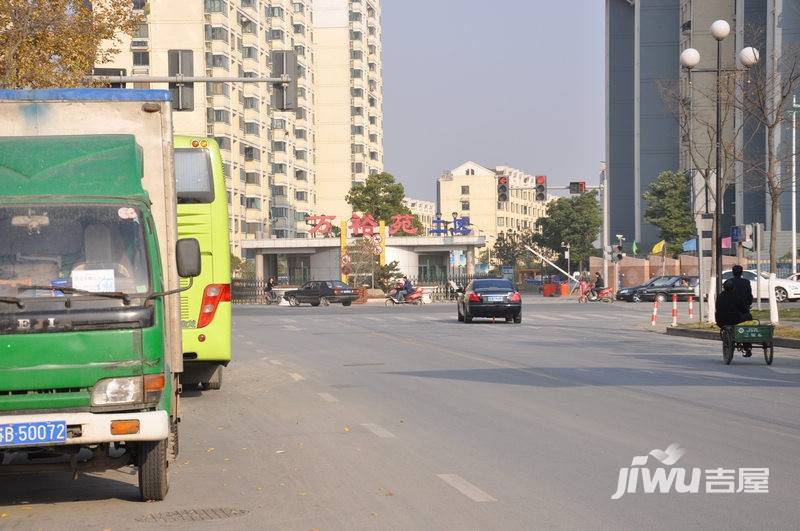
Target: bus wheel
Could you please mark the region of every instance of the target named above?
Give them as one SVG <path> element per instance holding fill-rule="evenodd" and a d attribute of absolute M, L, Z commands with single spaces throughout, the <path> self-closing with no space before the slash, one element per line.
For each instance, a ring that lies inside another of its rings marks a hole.
<path fill-rule="evenodd" d="M 203 384 L 204 389 L 213 390 L 217 390 L 221 389 L 223 378 L 223 367 L 219 366 L 215 370 L 212 376 L 208 381 Z"/>
<path fill-rule="evenodd" d="M 146 441 L 139 443 L 138 454 L 138 464 L 139 490 L 142 501 L 160 501 L 165 498 L 169 488 L 168 479 L 168 464 L 167 460 L 168 450 L 168 439 L 158 441 Z"/>

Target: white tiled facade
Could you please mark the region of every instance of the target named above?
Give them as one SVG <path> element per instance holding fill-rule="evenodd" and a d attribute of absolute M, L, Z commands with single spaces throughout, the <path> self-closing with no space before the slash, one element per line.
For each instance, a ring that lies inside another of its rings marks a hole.
<path fill-rule="evenodd" d="M 433 228 L 433 221 L 436 211 L 436 204 L 432 201 L 409 198 L 405 198 L 403 201 L 404 205 L 409 208 L 412 214 L 417 216 L 425 230 Z"/>
<path fill-rule="evenodd" d="M 327 213 L 319 204 L 341 206 L 353 180 L 363 180 L 368 173 L 382 171 L 382 83 L 380 56 L 380 13 L 378 0 L 180 0 L 134 0 L 134 6 L 146 14 L 146 22 L 131 40 L 126 39 L 113 62 L 96 66 L 103 69 L 123 69 L 127 75 L 170 75 L 271 77 L 270 53 L 276 50 L 296 50 L 299 61 L 297 112 L 278 112 L 271 107 L 269 87 L 260 83 L 197 83 L 183 95 L 192 92 L 193 108 L 173 112 L 176 134 L 212 136 L 220 142 L 225 168 L 233 252 L 242 256 L 241 241 L 249 239 L 306 237 L 309 229 L 305 219 L 308 214 Z M 319 21 L 331 20 L 330 13 L 337 13 L 337 25 L 343 17 L 342 33 L 318 28 Z M 346 112 L 346 125 L 331 128 L 330 113 L 341 106 Z M 179 73 L 169 61 L 181 49 L 183 59 L 191 63 L 191 72 L 184 66 Z M 128 88 L 167 88 L 167 84 L 128 84 Z M 364 121 L 363 135 L 351 135 L 351 125 Z M 332 90 L 331 78 L 343 78 L 341 90 Z M 351 116 L 351 107 L 363 107 L 363 117 Z M 354 59 L 350 49 L 364 49 L 360 61 Z M 362 97 L 356 98 L 351 88 L 363 88 Z M 355 68 L 362 68 L 362 78 L 354 78 Z M 363 152 L 356 155 L 354 145 L 364 145 Z M 336 215 L 345 216 L 344 209 L 337 207 Z M 336 166 L 341 158 L 345 173 Z"/>

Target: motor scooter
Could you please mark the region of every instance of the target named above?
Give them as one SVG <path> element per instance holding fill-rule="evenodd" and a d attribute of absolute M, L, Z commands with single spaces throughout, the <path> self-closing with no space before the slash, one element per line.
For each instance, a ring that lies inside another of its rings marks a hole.
<path fill-rule="evenodd" d="M 385 299 L 385 306 L 392 306 L 404 304 L 421 305 L 423 304 L 422 300 L 423 292 L 422 288 L 417 288 L 411 293 L 405 294 L 402 301 L 398 301 L 396 297 L 399 290 L 403 289 L 403 284 L 401 283 L 396 284 L 394 289 L 390 290 Z"/>

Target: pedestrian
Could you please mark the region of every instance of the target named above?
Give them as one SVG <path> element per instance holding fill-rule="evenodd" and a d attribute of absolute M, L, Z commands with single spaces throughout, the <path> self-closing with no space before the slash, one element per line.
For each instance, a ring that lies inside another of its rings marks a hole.
<path fill-rule="evenodd" d="M 741 302 L 745 310 L 741 321 L 748 321 L 753 319 L 751 312 L 751 307 L 753 302 L 753 298 L 751 284 L 749 280 L 743 278 L 743 266 L 736 264 L 732 269 L 732 273 L 733 277 L 726 282 L 731 281 L 733 286 L 734 292 L 736 296 Z M 745 352 L 743 357 L 750 357 L 752 354 L 752 343 L 744 343 Z"/>
<path fill-rule="evenodd" d="M 718 327 L 733 326 L 750 319 L 748 319 L 749 309 L 745 306 L 740 297 L 737 296 L 733 279 L 728 279 L 723 284 L 723 290 L 716 300 L 715 317 L 715 321 Z"/>
<path fill-rule="evenodd" d="M 619 288 L 622 288 L 624 285 L 624 281 L 625 275 L 621 270 L 618 275 L 618 284 Z"/>

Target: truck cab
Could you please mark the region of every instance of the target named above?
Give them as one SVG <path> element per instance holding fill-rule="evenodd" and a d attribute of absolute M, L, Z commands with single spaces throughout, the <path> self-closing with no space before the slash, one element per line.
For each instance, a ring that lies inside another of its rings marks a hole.
<path fill-rule="evenodd" d="M 168 92 L 157 91 L 78 90 L 0 91 L 0 119 L 6 126 L 0 133 L 0 390 L 0 473 L 62 470 L 72 473 L 136 465 L 142 500 L 161 500 L 167 495 L 169 462 L 177 453 L 179 411 L 177 375 L 182 368 L 178 318 L 178 277 L 197 277 L 201 265 L 197 240 L 177 240 L 174 190 L 171 161 L 171 127 Z"/>

